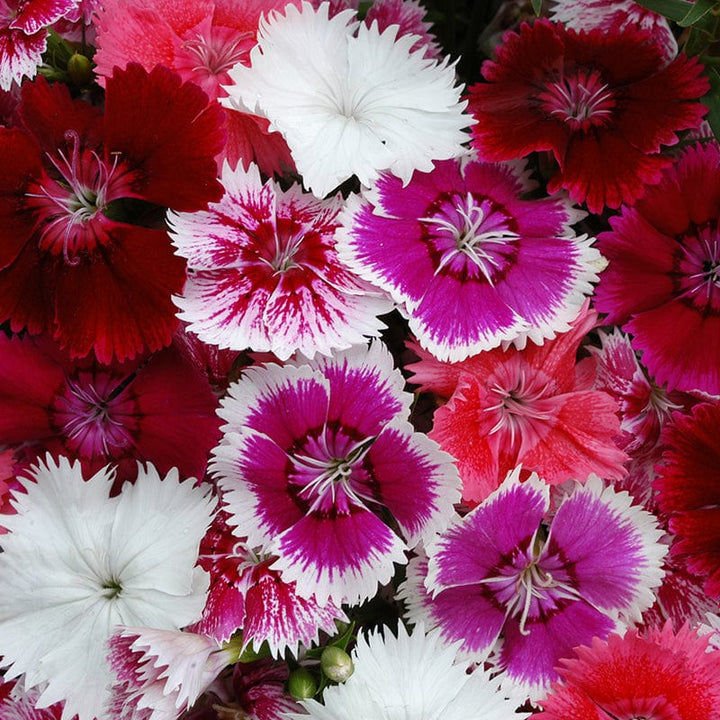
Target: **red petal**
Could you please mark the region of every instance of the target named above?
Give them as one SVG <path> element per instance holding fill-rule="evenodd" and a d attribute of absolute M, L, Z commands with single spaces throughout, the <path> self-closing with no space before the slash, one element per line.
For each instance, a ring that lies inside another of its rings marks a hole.
<path fill-rule="evenodd" d="M 64 265 L 57 279 L 56 300 L 56 338 L 76 357 L 83 357 L 93 350 L 100 363 L 110 363 L 114 356 L 120 361 L 133 357 L 142 350 L 158 350 L 170 344 L 177 322 L 171 295 L 180 293 L 184 280 L 184 261 L 173 255 L 168 237 L 164 231 L 118 225 L 113 231 L 114 244 L 81 259 L 77 265 Z"/>
<path fill-rule="evenodd" d="M 180 77 L 163 66 L 157 66 L 149 73 L 133 62 L 124 70 L 116 69 L 107 83 L 105 122 L 107 150 L 112 153 L 120 153 L 130 166 L 139 170 L 143 178 L 135 188 L 143 199 L 180 211 L 194 211 L 203 208 L 208 202 L 220 200 L 223 188 L 217 179 L 216 156 L 225 144 L 224 113 L 217 103 L 209 104 L 206 94 L 191 82 L 181 83 Z"/>

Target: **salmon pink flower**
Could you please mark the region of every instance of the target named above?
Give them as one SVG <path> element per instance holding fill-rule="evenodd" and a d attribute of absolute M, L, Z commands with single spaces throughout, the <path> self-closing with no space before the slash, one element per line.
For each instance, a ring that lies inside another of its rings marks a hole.
<path fill-rule="evenodd" d="M 717 480 L 717 469 L 720 463 L 720 406 L 715 403 L 703 403 L 695 406 L 689 416 L 675 414 L 673 423 L 667 425 L 663 434 L 664 449 L 662 463 L 658 468 L 659 475 L 654 484 L 660 509 L 669 516 L 669 529 L 675 536 L 671 553 L 684 559 L 689 569 L 706 579 L 704 586 L 707 594 L 714 598 L 720 597 L 720 485 Z"/>
<path fill-rule="evenodd" d="M 651 628 L 644 634 L 630 629 L 622 635 L 614 634 L 605 640 L 596 637 L 591 643 L 575 649 L 575 657 L 561 660 L 560 674 L 563 680 L 553 685 L 552 693 L 540 703 L 544 711 L 532 716 L 538 720 L 634 720 L 638 718 L 656 718 L 660 720 L 708 720 L 716 717 L 720 698 L 720 650 L 709 651 L 707 637 L 700 637 L 687 626 L 675 632 L 668 622 L 662 629 Z"/>
<path fill-rule="evenodd" d="M 220 196 L 214 157 L 223 141 L 220 110 L 207 105 L 207 97 L 196 87 L 184 83 L 164 67 L 147 73 L 136 65 L 116 73 L 108 83 L 104 116 L 96 107 L 72 98 L 61 84 L 50 86 L 43 78 L 23 85 L 21 112 L 24 128 L 0 128 L 0 322 L 10 321 L 12 331 L 28 330 L 31 334 L 50 333 L 76 358 L 93 352 L 100 362 L 129 359 L 145 350 L 157 350 L 170 343 L 177 321 L 170 295 L 183 287 L 184 263 L 174 255 L 166 231 L 148 226 L 153 217 L 135 217 L 133 209 L 150 207 L 148 203 L 187 211 L 199 209 Z"/>
<path fill-rule="evenodd" d="M 655 599 L 652 590 L 659 585 L 663 575 L 661 564 L 667 548 L 658 542 L 662 534 L 653 515 L 633 504 L 627 493 L 618 493 L 594 476 L 584 485 L 576 484 L 549 519 L 549 487 L 534 474 L 521 483 L 519 467 L 509 475 L 499 489 L 466 516 L 456 521 L 428 547 L 428 573 L 424 584 L 433 596 L 425 610 L 448 643 L 460 642 L 464 653 L 479 660 L 494 651 L 493 662 L 506 672 L 507 680 L 534 700 L 541 696 L 557 674 L 554 668 L 577 645 L 590 642 L 594 636 L 605 637 L 621 623 L 635 623 Z"/>
<path fill-rule="evenodd" d="M 669 390 L 698 391 L 720 396 L 720 148 L 715 142 L 690 146 L 668 171 L 660 184 L 649 189 L 635 207 L 623 207 L 621 214 L 610 219 L 612 230 L 598 235 L 599 245 L 610 264 L 597 289 L 597 309 L 608 314 L 607 322 L 621 325 L 630 335 L 633 348 L 642 353 L 642 361 L 659 384 L 667 384 Z"/>
<path fill-rule="evenodd" d="M 391 356 L 381 343 L 376 342 L 368 348 L 359 346 L 307 364 L 248 368 L 221 403 L 224 437 L 211 462 L 211 472 L 216 476 L 234 534 L 247 537 L 251 546 L 264 546 L 278 558 L 271 567 L 280 571 L 284 583 L 296 583 L 296 593 L 325 605 L 329 597 L 336 604 L 367 599 L 392 577 L 394 563 L 405 564 L 405 551 L 444 527 L 459 497 L 457 473 L 449 457 L 424 435 L 415 432 L 407 420 L 411 395 L 403 391 L 404 379 L 392 366 Z"/>
<path fill-rule="evenodd" d="M 512 340 L 522 347 L 529 338 L 538 344 L 570 328 L 604 263 L 586 236 L 576 237 L 569 225 L 583 217 L 561 197 L 526 200 L 521 197 L 534 188 L 526 173 L 515 167 L 468 159 L 439 162 L 431 173 L 416 173 L 406 187 L 395 177 L 383 174 L 364 200 L 349 205 L 340 242 L 340 256 L 356 272 L 392 295 L 421 345 L 439 359 L 457 361 Z"/>
<path fill-rule="evenodd" d="M 168 221 L 178 253 L 187 259 L 190 271 L 183 295 L 176 298 L 181 317 L 201 340 L 227 349 L 272 352 L 284 361 L 298 350 L 308 357 L 364 342 L 366 336 L 377 336 L 384 325 L 376 316 L 393 309 L 386 296 L 360 279 L 340 262 L 335 248 L 342 203 L 340 197 L 322 201 L 294 186 L 285 192 L 272 180 L 263 183 L 257 167 L 231 169 L 226 163 L 221 178 L 226 192 L 220 202 L 211 204 L 208 210 L 194 213 L 169 213 Z"/>
<path fill-rule="evenodd" d="M 456 459 L 463 483 L 463 499 L 476 504 L 496 489 L 506 474 L 521 462 L 527 470 L 537 472 L 548 483 L 561 484 L 570 479 L 585 480 L 592 472 L 610 480 L 624 476 L 623 464 L 627 457 L 617 446 L 615 440 L 620 431 L 616 402 L 610 395 L 593 387 L 594 367 L 592 360 L 576 362 L 578 349 L 586 335 L 597 324 L 597 314 L 584 308 L 570 330 L 539 346 L 529 345 L 522 350 L 498 348 L 477 354 L 457 363 L 442 363 L 415 345 L 412 349 L 422 360 L 407 366 L 420 390 L 434 393 L 448 401 L 435 411 L 432 431 L 428 434 Z"/>
<path fill-rule="evenodd" d="M 707 108 L 696 101 L 710 89 L 699 62 L 682 54 L 668 64 L 665 60 L 664 47 L 653 40 L 651 33 L 631 25 L 579 32 L 545 20 L 538 20 L 506 35 L 494 58 L 482 66 L 484 82 L 470 88 L 470 110 L 479 122 L 473 129 L 474 145 L 484 158 L 497 161 L 522 157 L 534 151 L 550 151 L 559 167 L 547 186 L 550 193 L 564 187 L 576 202 L 585 202 L 591 212 L 601 212 L 605 206 L 615 208 L 640 198 L 646 186 L 660 181 L 672 158 L 661 154 L 662 147 L 676 145 L 679 131 L 698 127 Z"/>

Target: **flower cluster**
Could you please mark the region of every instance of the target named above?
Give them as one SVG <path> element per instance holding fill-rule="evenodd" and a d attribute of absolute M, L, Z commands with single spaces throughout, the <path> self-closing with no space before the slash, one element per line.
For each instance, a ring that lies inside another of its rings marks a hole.
<path fill-rule="evenodd" d="M 703 0 L 488 0 L 482 3 L 423 0 L 0 0 L 0 720 L 598 720 L 719 720 L 720 694 L 720 66 L 717 9 Z"/>

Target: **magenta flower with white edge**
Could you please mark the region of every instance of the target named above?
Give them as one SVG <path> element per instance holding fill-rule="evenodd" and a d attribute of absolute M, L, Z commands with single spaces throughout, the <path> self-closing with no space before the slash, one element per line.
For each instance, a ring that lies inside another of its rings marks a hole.
<path fill-rule="evenodd" d="M 389 293 L 396 301 L 421 345 L 441 360 L 458 361 L 511 340 L 523 348 L 528 338 L 538 344 L 570 328 L 605 263 L 588 236 L 576 237 L 570 226 L 585 214 L 571 207 L 565 196 L 528 200 L 521 197 L 534 187 L 526 172 L 511 164 L 485 163 L 473 158 L 436 163 L 435 170 L 426 174 L 416 173 L 406 188 L 391 175 L 383 175 L 364 199 L 350 202 L 343 218 L 344 229 L 338 243 L 340 257 L 360 275 Z"/>
<path fill-rule="evenodd" d="M 4 516 L 3 524 L 10 532 L 3 536 L 0 558 L 0 655 L 7 680 L 24 674 L 25 687 L 41 689 L 37 706 L 42 708 L 64 699 L 63 720 L 103 718 L 112 678 L 107 656 L 107 642 L 116 626 L 127 624 L 177 630 L 199 619 L 205 602 L 209 576 L 196 565 L 200 540 L 209 524 L 214 505 L 202 487 L 196 487 L 191 479 L 180 483 L 176 470 L 161 478 L 153 466 L 139 466 L 135 484 L 126 483 L 120 494 L 111 496 L 113 470 L 108 466 L 85 481 L 80 463 L 71 464 L 63 457 L 56 464 L 49 456 L 45 464 L 39 462 L 22 481 L 25 493 L 17 493 L 13 502 L 17 514 Z"/>
<path fill-rule="evenodd" d="M 455 70 L 446 57 L 441 63 L 425 57 L 425 47 L 412 51 L 419 37 L 412 35 L 399 36 L 399 25 L 393 25 L 381 32 L 377 23 L 367 26 L 358 22 L 354 10 L 343 11 L 329 18 L 329 3 L 322 3 L 317 10 L 305 1 L 299 9 L 289 4 L 283 13 L 273 12 L 259 24 L 258 44 L 250 53 L 251 68 L 237 65 L 229 73 L 234 84 L 226 86 L 229 97 L 221 99 L 222 105 L 242 111 L 250 111 L 270 120 L 270 129 L 282 133 L 307 188 L 322 197 L 355 174 L 363 185 L 370 185 L 382 171 L 389 171 L 407 183 L 415 170 L 430 171 L 434 161 L 462 155 L 466 129 L 475 121 L 463 112 L 467 103 L 459 100 L 463 88 L 456 84 Z"/>
<path fill-rule="evenodd" d="M 324 604 L 329 597 L 335 604 L 365 600 L 392 577 L 395 564 L 406 563 L 405 551 L 444 528 L 459 497 L 459 478 L 450 456 L 423 434 L 415 432 L 407 420 L 412 396 L 403 390 L 404 378 L 393 366 L 391 354 L 378 342 L 302 365 L 281 367 L 272 365 L 248 369 L 239 382 L 231 385 L 218 413 L 225 422 L 223 440 L 209 466 L 218 480 L 234 534 L 247 537 L 250 545 L 265 545 L 278 559 L 271 567 L 280 571 L 285 582 L 296 582 L 296 593 Z M 388 513 L 395 521 L 387 525 Z"/>
<path fill-rule="evenodd" d="M 226 641 L 238 630 L 242 631 L 243 648 L 250 647 L 258 653 L 265 642 L 272 656 L 280 658 L 287 650 L 298 657 L 300 644 L 307 648 L 319 640 L 319 630 L 333 636 L 336 632 L 335 620 L 350 622 L 344 612 L 331 601 L 322 606 L 312 597 L 302 597 L 297 594 L 294 583 L 284 582 L 278 571 L 270 568 L 277 557 L 263 552 L 261 548 L 252 548 L 243 540 L 233 535 L 226 521 L 226 513 L 221 510 L 216 516 L 210 529 L 201 543 L 199 564 L 210 573 L 210 587 L 207 601 L 201 620 L 188 629 L 214 637 L 217 641 Z"/>
<path fill-rule="evenodd" d="M 433 597 L 423 599 L 425 588 L 404 588 L 405 599 L 417 592 L 419 600 L 410 606 L 411 618 L 441 627 L 442 636 L 448 643 L 461 642 L 461 651 L 476 659 L 489 658 L 500 669 L 505 670 L 508 684 L 536 701 L 557 677 L 555 668 L 560 658 L 569 656 L 574 646 L 590 642 L 594 636 L 603 638 L 623 625 L 641 621 L 641 613 L 651 605 L 663 576 L 662 561 L 668 548 L 658 542 L 663 533 L 653 515 L 633 504 L 629 494 L 604 487 L 602 481 L 594 475 L 563 499 L 550 521 L 549 487 L 534 473 L 521 483 L 517 467 L 497 490 L 472 512 L 455 522 L 427 548 L 428 570 L 425 585 Z M 408 583 L 417 583 L 419 573 L 408 573 Z"/>
<path fill-rule="evenodd" d="M 204 212 L 167 214 L 178 254 L 186 258 L 190 269 L 183 296 L 174 298 L 181 311 L 179 317 L 189 323 L 188 329 L 205 342 L 234 350 L 270 351 L 285 360 L 298 350 L 307 356 L 350 347 L 378 335 L 384 324 L 376 317 L 393 309 L 389 299 L 355 275 L 338 260 L 335 244 L 342 201 L 339 197 L 322 201 L 295 186 L 284 192 L 272 179 L 263 183 L 256 165 L 245 171 L 240 164 L 234 171 L 225 163 L 222 176 L 224 197 Z"/>
<path fill-rule="evenodd" d="M 237 649 L 223 647 L 211 638 L 193 633 L 141 627 L 128 627 L 120 626 L 109 640 L 109 663 L 116 677 L 107 710 L 114 720 L 172 720 L 191 707 L 226 666 L 237 660 Z"/>

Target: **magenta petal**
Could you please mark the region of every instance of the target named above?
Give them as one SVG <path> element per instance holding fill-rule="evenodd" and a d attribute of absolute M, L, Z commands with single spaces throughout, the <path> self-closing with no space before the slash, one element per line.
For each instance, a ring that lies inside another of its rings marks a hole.
<path fill-rule="evenodd" d="M 558 678 L 556 667 L 560 659 L 573 656 L 573 648 L 582 644 L 589 645 L 594 636 L 604 638 L 617 627 L 613 620 L 584 602 L 576 602 L 567 605 L 558 612 L 540 622 L 528 623 L 526 630 L 527 634 L 522 634 L 517 623 L 511 622 L 507 623 L 504 630 L 504 642 L 497 659 L 498 665 L 505 670 L 508 680 L 520 687 L 531 697 L 543 696 L 552 681 Z"/>
<path fill-rule="evenodd" d="M 296 581 L 298 594 L 307 597 L 314 595 L 321 604 L 329 598 L 335 603 L 361 601 L 373 595 L 377 590 L 378 583 L 383 584 L 389 581 L 394 571 L 393 563 L 405 564 L 404 543 L 378 517 L 363 508 L 353 507 L 348 514 L 328 516 L 315 512 L 304 517 L 275 541 L 271 549 L 281 556 L 272 567 L 280 570 L 286 582 Z"/>
<path fill-rule="evenodd" d="M 79 5 L 79 0 L 29 0 L 18 3 L 18 13 L 10 24 L 11 28 L 22 30 L 25 34 L 30 35 L 54 23 Z"/>
<path fill-rule="evenodd" d="M 31 78 L 35 76 L 37 67 L 42 61 L 41 57 L 46 48 L 47 33 L 43 30 L 28 36 L 18 30 L 5 30 L 0 32 L 0 89 L 9 91 L 14 81 L 19 85 L 24 77 Z"/>
<path fill-rule="evenodd" d="M 632 500 L 627 493 L 617 493 L 611 488 L 603 490 L 598 478 L 591 477 L 585 486 L 576 488 L 573 494 L 563 502 L 556 513 L 547 547 L 548 555 L 559 554 L 571 569 L 578 593 L 582 599 L 604 610 L 618 609 L 623 614 L 635 616 L 653 604 L 654 596 L 650 589 L 659 585 L 664 574 L 659 565 L 668 548 L 658 543 L 662 534 L 654 516 L 637 506 L 631 505 Z"/>

